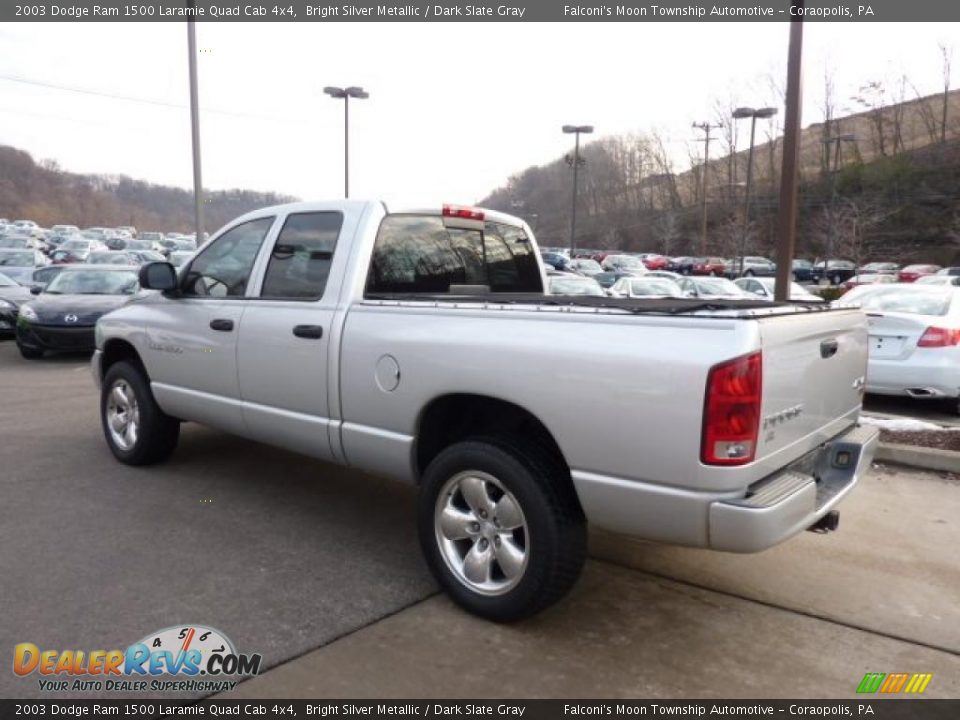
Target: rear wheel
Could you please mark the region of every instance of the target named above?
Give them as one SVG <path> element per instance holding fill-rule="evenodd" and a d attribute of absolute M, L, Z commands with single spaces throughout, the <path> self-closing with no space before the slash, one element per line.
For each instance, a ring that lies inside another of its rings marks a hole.
<path fill-rule="evenodd" d="M 100 409 L 104 436 L 111 451 L 120 462 L 131 465 L 146 465 L 160 462 L 168 458 L 175 448 L 179 438 L 179 421 L 165 414 L 156 403 L 144 372 L 137 366 L 128 362 L 118 362 L 109 368 L 102 384 Z"/>
<path fill-rule="evenodd" d="M 504 438 L 484 437 L 459 442 L 443 450 L 428 466 L 419 491 L 418 524 L 421 546 L 432 573 L 454 601 L 470 612 L 495 621 L 512 621 L 533 615 L 559 600 L 572 586 L 581 572 L 586 552 L 586 523 L 566 468 L 550 454 L 535 447 L 520 446 Z"/>
<path fill-rule="evenodd" d="M 831 279 L 831 284 L 835 285 L 839 285 L 840 284 L 842 279 L 841 279 L 840 275 L 834 275 Z"/>
<path fill-rule="evenodd" d="M 39 359 L 43 357 L 44 353 L 44 349 L 26 346 L 18 343 L 17 346 L 22 357 L 26 359 Z"/>
<path fill-rule="evenodd" d="M 748 269 L 744 274 L 745 277 L 754 277 L 755 274 L 753 270 Z"/>

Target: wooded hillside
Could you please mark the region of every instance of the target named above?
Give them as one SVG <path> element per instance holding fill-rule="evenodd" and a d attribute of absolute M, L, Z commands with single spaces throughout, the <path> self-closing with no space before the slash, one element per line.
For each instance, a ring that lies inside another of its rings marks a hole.
<path fill-rule="evenodd" d="M 193 193 L 183 189 L 153 184 L 123 176 L 83 175 L 61 171 L 55 162 L 45 161 L 37 164 L 27 152 L 7 146 L 0 146 L 0 216 L 10 220 L 30 219 L 45 227 L 55 224 L 72 224 L 80 227 L 133 225 L 140 230 L 189 232 L 193 230 Z M 253 209 L 294 200 L 282 195 L 235 189 L 220 191 L 206 191 L 204 224 L 207 231 L 212 232 L 230 220 Z"/>
<path fill-rule="evenodd" d="M 903 101 L 906 89 L 896 94 L 875 83 L 862 88 L 861 112 L 837 118 L 828 106 L 826 121 L 801 130 L 801 210 L 797 254 L 804 257 L 841 256 L 855 260 L 882 259 L 960 264 L 960 90 Z M 774 247 L 782 142 L 778 120 L 758 121 L 754 155 L 750 218 L 744 233 L 744 204 L 747 150 L 738 145 L 732 102 L 715 106 L 711 159 L 705 169 L 701 147 L 690 146 L 690 170 L 679 172 L 676 156 L 657 133 L 602 137 L 582 148 L 576 246 L 583 248 L 616 249 L 682 254 L 736 255 L 742 241 L 748 254 L 771 255 Z M 546 165 L 527 168 L 482 200 L 481 204 L 525 217 L 533 226 L 541 245 L 568 247 L 572 182 L 572 159 L 569 154 Z M 706 185 L 707 238 L 704 248 L 701 230 Z"/>

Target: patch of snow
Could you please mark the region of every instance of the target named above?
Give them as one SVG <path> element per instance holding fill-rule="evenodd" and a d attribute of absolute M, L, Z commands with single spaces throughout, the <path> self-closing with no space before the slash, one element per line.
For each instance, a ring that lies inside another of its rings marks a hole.
<path fill-rule="evenodd" d="M 861 414 L 860 422 L 866 425 L 871 425 L 885 430 L 897 432 L 951 431 L 960 430 L 960 428 L 952 427 L 947 427 L 926 421 L 906 417 L 900 418 L 892 418 L 878 417 L 865 414 Z"/>

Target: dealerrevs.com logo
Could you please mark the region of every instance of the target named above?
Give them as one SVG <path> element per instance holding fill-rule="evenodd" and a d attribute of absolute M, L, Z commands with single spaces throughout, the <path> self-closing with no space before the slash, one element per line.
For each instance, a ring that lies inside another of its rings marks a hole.
<path fill-rule="evenodd" d="M 201 625 L 184 625 L 170 627 L 148 635 L 124 650 L 72 650 L 40 649 L 37 645 L 27 642 L 17 644 L 14 649 L 13 672 L 20 677 L 36 676 L 41 691 L 154 692 L 219 692 L 232 689 L 241 678 L 258 674 L 262 658 L 261 654 L 238 654 L 230 640 L 217 629 Z"/>

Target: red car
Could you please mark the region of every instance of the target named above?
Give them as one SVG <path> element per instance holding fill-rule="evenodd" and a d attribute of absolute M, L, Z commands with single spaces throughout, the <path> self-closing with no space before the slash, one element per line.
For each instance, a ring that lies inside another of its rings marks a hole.
<path fill-rule="evenodd" d="M 640 257 L 645 266 L 649 270 L 664 270 L 669 262 L 668 258 L 664 256 L 652 254 Z"/>
<path fill-rule="evenodd" d="M 714 257 L 703 258 L 702 262 L 696 263 L 693 267 L 692 274 L 697 275 L 703 275 L 720 277 L 724 274 L 725 268 L 725 262 L 722 258 Z"/>
<path fill-rule="evenodd" d="M 898 281 L 902 283 L 911 283 L 922 277 L 933 275 L 940 270 L 940 266 L 929 264 L 917 264 L 904 267 L 898 274 Z"/>

